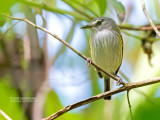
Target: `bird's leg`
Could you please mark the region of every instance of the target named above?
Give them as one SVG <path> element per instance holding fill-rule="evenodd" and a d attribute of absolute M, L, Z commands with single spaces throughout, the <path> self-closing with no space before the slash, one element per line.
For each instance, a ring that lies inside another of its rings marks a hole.
<path fill-rule="evenodd" d="M 104 77 L 102 76 L 101 72 L 97 71 L 99 72 L 97 72 L 99 77 L 102 78 Z"/>
<path fill-rule="evenodd" d="M 87 65 L 89 68 L 92 61 L 92 59 L 91 58 L 87 58 L 86 62 L 87 60 Z M 99 71 L 96 67 L 96 70 L 98 74 L 99 77 L 102 78 L 103 78 L 102 73 L 101 75 L 101 71 L 100 73 Z"/>
<path fill-rule="evenodd" d="M 91 58 L 87 58 L 86 62 L 87 60 L 87 65 L 89 68 L 92 61 L 92 59 Z"/>
<path fill-rule="evenodd" d="M 102 74 L 98 69 L 97 67 L 96 69 L 97 73 L 100 78 L 103 78 Z"/>

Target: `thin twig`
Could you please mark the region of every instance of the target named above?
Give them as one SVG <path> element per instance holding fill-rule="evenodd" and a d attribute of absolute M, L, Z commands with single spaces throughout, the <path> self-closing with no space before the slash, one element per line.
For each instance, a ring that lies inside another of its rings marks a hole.
<path fill-rule="evenodd" d="M 0 114 L 7 120 L 12 120 L 9 116 L 0 109 Z"/>
<path fill-rule="evenodd" d="M 132 83 L 128 83 L 124 86 L 120 88 L 118 88 L 114 90 L 109 91 L 104 93 L 99 94 L 90 98 L 84 100 L 68 106 L 63 108 L 63 109 L 60 110 L 48 117 L 43 119 L 44 120 L 52 120 L 58 117 L 71 110 L 87 104 L 103 98 L 106 97 L 119 93 L 125 91 L 140 87 L 153 84 L 160 82 L 160 77 L 158 77 L 156 78 L 150 79 L 138 82 Z"/>
<path fill-rule="evenodd" d="M 129 90 L 127 90 L 127 99 L 130 112 L 131 118 L 131 120 L 133 120 L 133 116 L 132 112 L 131 105 L 129 98 Z"/>
<path fill-rule="evenodd" d="M 128 36 L 134 37 L 139 40 L 144 40 L 142 39 L 146 38 L 146 35 L 145 37 L 141 37 L 130 33 L 123 30 L 122 32 L 126 34 Z M 160 40 L 160 38 L 157 38 L 149 37 L 148 36 L 147 41 L 151 42 L 155 42 Z"/>
<path fill-rule="evenodd" d="M 135 27 L 129 26 L 119 25 L 120 30 L 121 29 L 130 30 L 140 31 L 144 31 L 153 30 L 153 27 L 151 26 L 145 26 Z M 156 25 L 156 28 L 159 29 L 160 29 L 160 25 Z"/>
<path fill-rule="evenodd" d="M 87 60 L 87 57 L 82 54 L 75 49 L 71 46 L 65 41 L 63 40 L 55 34 L 54 34 L 50 32 L 46 29 L 42 27 L 37 25 L 30 21 L 25 18 L 20 18 L 11 16 L 1 13 L 0 14 L 1 15 L 11 18 L 15 20 L 20 20 L 25 22 L 31 25 L 36 28 L 41 30 L 49 34 L 58 40 L 65 45 L 74 52 L 82 58 L 86 60 Z M 112 78 L 117 81 L 119 81 L 119 78 L 118 77 L 111 74 L 107 72 L 103 69 L 97 65 L 93 62 L 91 60 L 91 64 L 99 70 L 101 71 Z M 125 82 L 122 81 L 121 84 L 124 85 L 125 85 Z"/>
<path fill-rule="evenodd" d="M 148 20 L 156 33 L 160 38 L 160 34 L 158 30 L 152 21 L 146 10 L 144 0 L 141 0 L 142 4 L 142 7 L 145 14 Z"/>

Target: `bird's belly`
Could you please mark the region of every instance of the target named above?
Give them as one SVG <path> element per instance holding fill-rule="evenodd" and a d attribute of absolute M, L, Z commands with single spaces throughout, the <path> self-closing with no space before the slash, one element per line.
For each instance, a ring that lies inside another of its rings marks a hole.
<path fill-rule="evenodd" d="M 107 37 L 99 36 L 101 37 L 97 37 L 97 39 L 93 39 L 92 37 L 91 44 L 91 56 L 93 61 L 98 65 L 108 72 L 114 74 L 116 72 L 120 65 L 122 60 L 122 47 L 120 41 L 118 37 L 112 37 L 108 36 L 110 37 L 105 36 Z"/>

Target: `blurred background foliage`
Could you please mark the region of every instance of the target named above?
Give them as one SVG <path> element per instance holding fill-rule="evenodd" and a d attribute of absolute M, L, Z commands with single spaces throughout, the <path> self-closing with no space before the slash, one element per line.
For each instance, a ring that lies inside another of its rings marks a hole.
<path fill-rule="evenodd" d="M 39 120 L 52 114 L 66 106 L 103 92 L 103 80 L 99 79 L 93 67 L 87 68 L 85 61 L 49 35 L 23 22 L 12 20 L 6 17 L 0 16 L 0 97 L 0 109 L 3 111 L 14 120 Z M 120 26 L 124 41 L 124 57 L 121 70 L 124 74 L 120 74 L 126 82 L 133 82 L 155 77 L 160 75 L 160 44 L 159 39 L 153 31 L 133 30 L 132 29 L 137 27 L 148 26 L 149 24 L 142 10 L 140 0 L 85 0 L 0 0 L 0 12 L 17 17 L 26 18 L 34 23 L 47 29 L 56 34 L 79 51 L 88 57 L 90 56 L 88 42 L 91 32 L 80 30 L 80 26 L 85 24 L 96 17 L 105 16 L 113 18 Z M 57 120 L 130 120 L 130 115 L 126 97 L 126 91 L 113 96 L 111 101 L 100 100 L 73 110 L 57 118 Z M 146 120 L 159 120 L 160 104 L 160 91 L 159 84 L 155 84 L 130 91 L 130 97 L 134 119 L 139 120 L 145 119 Z M 160 15 L 160 0 L 153 0 L 151 1 L 145 1 L 147 10 L 150 16 L 156 25 L 159 25 Z M 112 79 L 112 89 L 118 88 L 117 87 Z M 0 120 L 6 119 L 1 115 L 0 116 Z M 125 76 L 129 77 L 128 81 Z M 125 28 L 131 28 L 129 30 Z"/>

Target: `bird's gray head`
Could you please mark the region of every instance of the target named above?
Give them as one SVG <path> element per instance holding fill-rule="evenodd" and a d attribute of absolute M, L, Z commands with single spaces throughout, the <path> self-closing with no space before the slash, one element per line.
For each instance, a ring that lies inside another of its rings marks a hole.
<path fill-rule="evenodd" d="M 110 30 L 114 30 L 119 31 L 119 28 L 113 19 L 106 17 L 98 17 L 94 19 L 86 25 L 81 27 L 81 29 L 88 29 L 89 28 L 93 29 L 94 33 L 95 32 L 101 31 L 105 29 Z"/>

